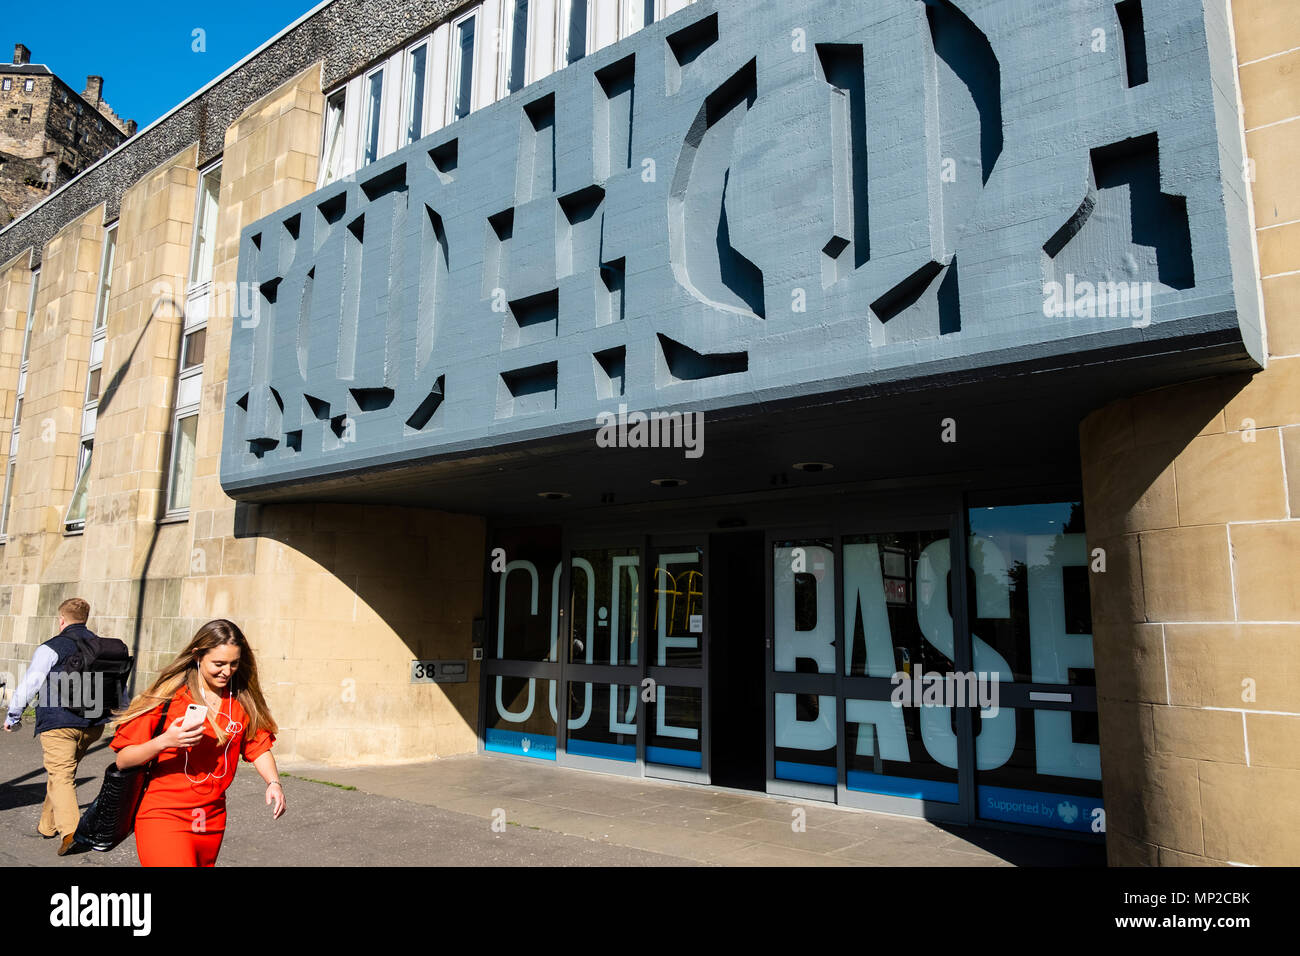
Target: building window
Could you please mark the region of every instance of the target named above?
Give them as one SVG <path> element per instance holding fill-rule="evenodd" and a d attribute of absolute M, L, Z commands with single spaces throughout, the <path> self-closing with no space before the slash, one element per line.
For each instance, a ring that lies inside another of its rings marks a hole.
<path fill-rule="evenodd" d="M 175 418 L 172 435 L 173 454 L 169 474 L 169 491 L 167 509 L 169 515 L 178 515 L 188 511 L 190 506 L 195 455 L 195 442 L 197 430 L 198 415 L 196 407 L 187 414 Z"/>
<path fill-rule="evenodd" d="M 4 78 L 2 82 L 0 82 L 0 89 L 3 89 L 3 91 L 10 91 L 12 87 L 12 80 L 9 78 Z"/>
<path fill-rule="evenodd" d="M 0 542 L 4 541 L 7 536 L 7 524 L 9 516 L 15 469 L 16 456 L 11 445 L 11 453 L 8 458 L 5 479 L 5 490 L 3 504 L 0 508 Z"/>
<path fill-rule="evenodd" d="M 343 172 L 346 90 L 340 89 L 329 96 L 326 103 L 326 113 L 324 125 L 324 137 L 321 154 L 322 158 L 318 188 L 338 179 Z"/>
<path fill-rule="evenodd" d="M 584 57 L 587 52 L 589 9 L 588 0 L 562 0 L 559 6 L 560 16 L 560 27 L 558 34 L 563 45 L 564 54 L 562 62 L 566 65 L 571 65 Z"/>
<path fill-rule="evenodd" d="M 28 366 L 28 357 L 30 338 L 34 323 L 35 307 L 38 293 L 40 270 L 32 272 L 32 277 L 20 363 L 19 378 L 16 391 L 14 419 L 11 434 L 3 498 L 0 508 L 0 540 L 5 539 L 15 486 L 14 482 L 19 441 L 22 409 Z"/>
<path fill-rule="evenodd" d="M 211 283 L 220 182 L 220 165 L 205 172 L 201 176 L 196 214 L 188 293 L 198 292 L 198 287 Z"/>
<path fill-rule="evenodd" d="M 624 16 L 622 20 L 623 30 L 619 38 L 625 37 L 661 19 L 663 15 L 659 8 L 662 0 L 624 0 Z"/>
<path fill-rule="evenodd" d="M 553 7 L 528 0 L 500 0 L 499 5 L 473 4 L 408 45 L 327 95 L 317 188 L 322 188 L 468 114 L 600 49 L 688 5 L 689 0 L 553 0 Z"/>
<path fill-rule="evenodd" d="M 65 531 L 72 532 L 84 530 L 90 465 L 93 447 L 93 437 L 81 441 L 78 463 L 78 477 L 65 519 Z"/>
<path fill-rule="evenodd" d="M 380 142 L 382 129 L 384 73 L 385 69 L 381 68 L 366 77 L 366 114 L 363 126 L 363 148 L 361 164 L 366 165 L 379 158 Z"/>
<path fill-rule="evenodd" d="M 530 5 L 529 0 L 515 0 L 509 5 L 506 23 L 508 48 L 506 62 L 506 76 L 505 93 L 513 93 L 523 88 L 527 81 L 528 26 Z"/>
<path fill-rule="evenodd" d="M 105 349 L 107 316 L 112 271 L 115 259 L 116 225 L 106 228 L 101 261 L 101 266 L 83 406 L 77 479 L 65 519 L 65 531 L 78 531 L 84 529 L 90 469 L 102 382 L 102 369 Z"/>
<path fill-rule="evenodd" d="M 425 121 L 429 58 L 431 42 L 427 39 L 407 50 L 406 58 L 402 146 L 419 140 L 426 132 Z"/>
<path fill-rule="evenodd" d="M 450 94 L 450 114 L 453 120 L 469 115 L 474 107 L 474 81 L 475 47 L 478 17 L 477 10 L 456 22 L 453 27 L 452 51 L 449 88 Z"/>
<path fill-rule="evenodd" d="M 211 287 L 221 169 L 218 163 L 202 173 L 196 203 L 194 246 L 179 353 L 176 395 L 170 439 L 170 456 L 165 510 L 168 517 L 183 515 L 189 510 L 195 459 L 195 450 L 202 385 L 206 335 L 206 320 L 210 310 Z"/>
<path fill-rule="evenodd" d="M 29 78 L 24 83 L 24 92 L 32 92 L 34 89 L 34 80 Z"/>

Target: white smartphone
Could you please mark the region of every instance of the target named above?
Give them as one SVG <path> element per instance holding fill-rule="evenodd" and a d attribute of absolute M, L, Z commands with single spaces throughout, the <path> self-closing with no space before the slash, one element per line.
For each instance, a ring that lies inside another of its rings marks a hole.
<path fill-rule="evenodd" d="M 208 715 L 208 709 L 202 705 L 191 703 L 186 709 L 181 727 L 182 731 L 190 731 L 202 726 Z"/>

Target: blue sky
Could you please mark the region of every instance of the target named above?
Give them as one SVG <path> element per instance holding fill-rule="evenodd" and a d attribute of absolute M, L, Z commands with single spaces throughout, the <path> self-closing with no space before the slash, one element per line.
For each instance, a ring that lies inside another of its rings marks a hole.
<path fill-rule="evenodd" d="M 0 55 L 10 62 L 14 44 L 21 42 L 32 50 L 32 62 L 43 63 L 80 93 L 89 74 L 104 76 L 104 98 L 122 118 L 136 120 L 142 128 L 161 116 L 317 4 L 320 0 L 225 0 L 218 4 L 197 5 L 153 0 L 128 0 L 120 4 L 75 1 L 63 2 L 9 2 L 0 18 Z M 195 51 L 195 29 L 202 29 L 205 51 Z"/>

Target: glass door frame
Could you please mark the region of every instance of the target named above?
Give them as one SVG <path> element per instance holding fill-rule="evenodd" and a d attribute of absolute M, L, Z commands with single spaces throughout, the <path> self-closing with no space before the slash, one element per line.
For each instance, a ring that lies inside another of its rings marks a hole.
<path fill-rule="evenodd" d="M 1096 685 L 1055 684 L 1027 681 L 1003 681 L 999 688 L 999 707 L 1031 713 L 1040 710 L 1090 713 L 1098 716 Z M 974 533 L 971 529 L 970 514 L 977 509 L 1014 507 L 1084 501 L 1081 487 L 1073 484 L 1047 484 L 1017 493 L 1001 487 L 972 490 L 962 497 L 963 549 L 967 549 Z M 973 770 L 971 789 L 972 794 L 971 825 L 1034 834 L 1050 834 L 1059 838 L 1090 842 L 1105 841 L 1106 832 L 1087 833 L 980 816 L 979 810 L 979 773 Z M 974 601 L 963 604 L 963 612 L 967 613 Z M 1096 642 L 1093 646 L 1095 674 Z M 1090 600 L 1092 584 L 1090 571 L 1089 580 Z M 1087 561 L 1093 560 L 1090 552 Z"/>
<path fill-rule="evenodd" d="M 557 664 L 527 665 L 528 675 L 557 672 L 557 765 L 629 776 L 642 776 L 704 784 L 710 783 L 709 665 L 708 644 L 710 630 L 709 565 L 708 534 L 703 532 L 659 535 L 593 531 L 571 531 L 565 527 L 561 535 L 561 573 Z M 638 555 L 638 634 L 642 645 L 637 664 L 622 665 L 574 663 L 569 660 L 571 647 L 570 629 L 573 558 L 579 550 L 634 549 Z M 704 630 L 701 636 L 701 666 L 696 668 L 654 665 L 651 656 L 657 652 L 657 621 L 651 619 L 652 595 L 657 580 L 650 559 L 657 552 L 699 548 L 702 553 L 701 573 L 704 581 Z M 568 686 L 572 682 L 629 686 L 638 697 L 636 761 L 626 761 L 569 753 Z M 700 769 L 654 763 L 646 758 L 653 708 L 642 699 L 644 680 L 653 679 L 657 697 L 662 686 L 701 688 Z"/>
<path fill-rule="evenodd" d="M 766 760 L 766 792 L 771 795 L 835 802 L 837 787 L 812 782 L 778 779 L 775 774 L 775 702 L 777 694 L 810 694 L 834 697 L 836 710 L 836 751 L 837 779 L 842 779 L 844 762 L 838 675 L 843 666 L 842 611 L 838 580 L 839 542 L 833 526 L 817 525 L 765 528 L 764 539 L 765 632 L 764 644 L 766 681 L 765 706 Z M 773 548 L 778 541 L 821 539 L 831 541 L 835 578 L 835 668 L 832 674 L 781 672 L 775 671 L 775 575 L 773 563 Z"/>
<path fill-rule="evenodd" d="M 559 654 L 559 696 L 566 704 L 557 717 L 557 765 L 561 766 L 636 777 L 645 776 L 646 708 L 640 699 L 642 681 L 645 675 L 646 654 L 639 651 L 637 664 L 622 665 L 574 663 L 569 660 L 572 643 L 570 628 L 572 592 L 572 571 L 575 552 L 586 550 L 621 549 L 636 549 L 638 557 L 638 592 L 637 633 L 644 649 L 647 623 L 645 573 L 647 550 L 647 536 L 627 533 L 571 532 L 566 528 L 562 534 L 561 553 L 560 613 L 562 649 Z M 637 698 L 636 721 L 636 759 L 631 761 L 569 753 L 568 688 L 570 682 L 630 686 Z"/>
<path fill-rule="evenodd" d="M 915 511 L 899 517 L 868 519 L 851 526 L 852 530 L 835 537 L 837 561 L 841 562 L 836 578 L 836 595 L 839 635 L 844 635 L 842 543 L 844 537 L 899 532 L 948 530 L 950 560 L 948 582 L 954 644 L 953 666 L 956 673 L 970 672 L 973 666 L 973 653 L 966 611 L 966 546 L 964 509 Z M 836 794 L 838 804 L 864 809 L 918 817 L 939 822 L 968 823 L 974 818 L 975 766 L 974 723 L 970 707 L 956 708 L 958 804 L 919 798 L 871 793 L 847 789 L 847 730 L 846 707 L 839 707 L 840 760 Z M 889 678 L 846 675 L 843 654 L 845 641 L 840 639 L 837 643 L 837 680 L 841 703 L 849 699 L 874 699 L 864 696 L 873 693 L 887 700 L 894 686 Z"/>
<path fill-rule="evenodd" d="M 845 646 L 843 539 L 849 537 L 879 533 L 948 529 L 950 568 L 948 579 L 954 642 L 954 670 L 969 671 L 973 663 L 966 607 L 966 528 L 964 496 L 959 490 L 904 508 L 882 496 L 880 506 L 864 510 L 859 517 L 841 512 L 834 515 L 831 523 L 769 527 L 764 534 L 765 589 L 766 727 L 767 794 L 817 800 L 863 809 L 917 817 L 942 822 L 968 823 L 974 820 L 975 789 L 973 721 L 969 708 L 957 708 L 958 804 L 913 798 L 869 793 L 847 789 L 847 726 L 845 702 L 849 699 L 888 699 L 894 684 L 887 678 L 845 675 Z M 775 635 L 773 550 L 777 542 L 812 539 L 830 540 L 834 557 L 835 665 L 834 674 L 798 674 L 775 671 Z M 834 786 L 775 778 L 775 695 L 779 693 L 833 695 L 836 709 L 836 782 Z"/>
<path fill-rule="evenodd" d="M 495 702 L 496 678 L 534 679 L 539 685 L 551 680 L 556 688 L 555 763 L 559 761 L 562 741 L 561 732 L 567 722 L 559 717 L 559 690 L 563 685 L 563 662 L 559 650 L 559 636 L 565 626 L 563 607 L 558 608 L 556 648 L 557 660 L 534 661 L 496 657 L 493 651 L 502 624 L 500 618 L 500 573 L 491 569 L 493 549 L 499 546 L 499 536 L 526 528 L 551 529 L 559 533 L 561 562 L 564 554 L 565 530 L 559 524 L 539 522 L 534 525 L 489 526 L 486 533 L 487 546 L 483 568 L 483 591 L 485 606 L 479 709 L 479 752 L 510 758 L 533 760 L 548 759 L 500 750 L 489 750 L 487 743 L 491 707 Z M 542 569 L 538 569 L 538 596 L 550 585 Z M 566 593 L 567 577 L 562 565 L 559 595 Z M 543 706 L 549 706 L 549 697 L 542 692 Z"/>
<path fill-rule="evenodd" d="M 701 664 L 696 668 L 652 664 L 651 657 L 658 649 L 657 621 L 650 619 L 651 595 L 658 584 L 657 563 L 643 579 L 644 597 L 642 603 L 646 624 L 645 676 L 654 681 L 657 703 L 661 703 L 660 689 L 666 686 L 699 688 L 701 692 L 700 741 L 701 765 L 699 769 L 652 762 L 645 758 L 645 776 L 701 784 L 711 783 L 711 739 L 709 669 L 709 640 L 711 632 L 710 617 L 713 601 L 709 593 L 711 583 L 709 537 L 708 531 L 647 535 L 646 542 L 646 567 L 651 568 L 649 559 L 654 553 L 697 548 L 701 551 L 702 596 L 704 600 L 703 629 L 700 639 Z M 647 721 L 639 721 L 638 729 L 646 734 L 647 748 L 649 734 Z M 650 709 L 646 706 L 643 710 L 649 720 Z M 641 751 L 644 760 L 646 750 Z"/>

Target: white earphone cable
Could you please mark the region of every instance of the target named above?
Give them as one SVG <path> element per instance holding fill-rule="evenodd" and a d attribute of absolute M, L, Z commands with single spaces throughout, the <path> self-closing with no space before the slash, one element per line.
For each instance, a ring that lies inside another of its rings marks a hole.
<path fill-rule="evenodd" d="M 225 729 L 228 735 L 228 739 L 222 752 L 221 763 L 223 769 L 221 774 L 215 774 L 215 765 L 214 770 L 197 779 L 190 776 L 188 772 L 188 747 L 184 753 L 184 772 L 187 780 L 192 784 L 200 784 L 210 779 L 215 780 L 223 779 L 229 772 L 228 751 L 235 738 L 244 728 L 243 722 L 233 720 L 233 693 L 227 698 L 229 702 L 226 715 L 227 720 Z M 217 718 L 222 716 L 219 708 Z"/>

